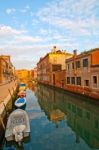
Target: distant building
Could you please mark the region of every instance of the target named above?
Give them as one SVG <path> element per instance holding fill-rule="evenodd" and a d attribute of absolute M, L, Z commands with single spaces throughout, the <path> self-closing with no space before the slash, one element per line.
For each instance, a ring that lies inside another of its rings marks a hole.
<path fill-rule="evenodd" d="M 16 75 L 20 82 L 24 82 L 27 83 L 30 77 L 30 71 L 25 69 L 19 69 L 21 70 L 16 70 Z"/>
<path fill-rule="evenodd" d="M 0 58 L 0 83 L 5 83 L 11 81 L 13 78 L 14 80 L 15 74 L 15 68 L 12 64 L 10 58 L 10 56 L 8 55 L 1 55 Z"/>
<path fill-rule="evenodd" d="M 31 71 L 31 80 L 32 80 L 36 81 L 37 79 L 37 68 L 36 67 L 32 70 Z"/>
<path fill-rule="evenodd" d="M 98 98 L 96 97 L 98 96 L 99 98 L 99 48 L 95 49 L 93 49 L 89 51 L 82 52 L 82 53 L 78 55 L 76 54 L 76 50 L 74 50 L 74 56 L 69 59 L 66 60 L 66 88 L 72 91 L 84 94 Z"/>
<path fill-rule="evenodd" d="M 52 85 L 58 85 L 58 82 L 62 82 L 61 79 L 61 78 L 59 76 L 60 73 L 58 72 L 63 72 L 63 69 L 64 71 L 66 66 L 65 65 L 65 61 L 66 59 L 71 57 L 73 55 L 69 53 L 68 53 L 65 51 L 57 50 L 56 46 L 54 46 L 51 52 L 47 54 L 42 58 L 40 58 L 39 62 L 37 64 L 37 76 L 38 82 L 44 83 Z M 66 80 L 64 79 L 62 79 L 63 80 L 64 80 L 63 83 Z M 63 76 L 65 77 L 64 74 Z M 65 74 L 65 70 L 64 72 Z"/>

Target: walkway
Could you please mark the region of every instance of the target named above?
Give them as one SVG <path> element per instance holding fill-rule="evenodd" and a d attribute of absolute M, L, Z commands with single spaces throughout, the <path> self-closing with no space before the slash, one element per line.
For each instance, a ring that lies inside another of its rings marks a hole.
<path fill-rule="evenodd" d="M 9 97 L 7 96 L 11 93 L 10 92 L 14 91 L 17 84 L 17 82 L 15 81 L 11 81 L 13 82 L 6 83 L 8 84 L 0 85 L 0 103 L 7 97 Z"/>

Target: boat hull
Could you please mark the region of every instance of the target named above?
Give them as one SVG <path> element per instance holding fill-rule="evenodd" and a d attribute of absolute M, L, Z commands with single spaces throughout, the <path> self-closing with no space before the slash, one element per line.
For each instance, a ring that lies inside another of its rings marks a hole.
<path fill-rule="evenodd" d="M 11 142 L 9 141 L 14 141 L 15 139 L 14 135 L 9 135 L 11 136 L 6 137 L 6 141 Z M 24 138 L 29 137 L 30 132 L 27 132 L 23 133 L 23 136 Z"/>
<path fill-rule="evenodd" d="M 22 109 L 23 107 L 23 110 L 26 106 L 26 98 L 19 98 L 15 101 L 15 104 L 16 108 L 21 108 Z M 22 99 L 24 101 L 21 102 L 20 100 Z"/>
<path fill-rule="evenodd" d="M 21 127 L 22 131 L 21 130 L 23 137 L 23 138 L 28 137 L 30 132 L 30 128 L 29 119 L 27 114 L 24 110 L 20 109 L 17 109 L 11 113 L 8 119 L 8 122 L 7 123 L 5 135 L 6 141 L 11 141 L 15 140 L 15 136 L 14 132 L 15 130 L 13 130 L 17 127 L 20 127 L 21 126 L 22 128 Z M 25 126 L 25 128 L 23 129 L 22 125 L 23 126 Z M 18 130 L 18 131 L 15 132 L 21 132 L 19 130 L 20 128 Z"/>

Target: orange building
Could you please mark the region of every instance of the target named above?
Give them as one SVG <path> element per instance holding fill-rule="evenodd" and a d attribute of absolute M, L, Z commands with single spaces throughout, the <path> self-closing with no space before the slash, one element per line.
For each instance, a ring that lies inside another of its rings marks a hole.
<path fill-rule="evenodd" d="M 52 51 L 45 56 L 46 57 L 40 58 L 40 59 L 38 63 L 37 64 L 37 76 L 38 82 L 44 83 L 56 86 L 57 84 L 58 86 L 58 82 L 62 82 L 61 81 L 61 78 L 59 78 L 59 71 L 61 71 L 65 70 L 65 61 L 66 59 L 71 57 L 73 55 L 69 53 L 68 53 L 65 51 L 57 50 L 56 46 L 54 46 Z M 64 79 L 62 79 L 62 80 L 66 80 Z"/>
<path fill-rule="evenodd" d="M 30 71 L 25 69 L 20 69 L 22 70 L 16 70 L 16 75 L 20 82 L 22 82 L 27 83 L 30 77 Z"/>
<path fill-rule="evenodd" d="M 69 59 L 66 60 L 66 86 L 65 88 L 71 91 L 72 91 L 84 94 L 92 97 L 99 98 L 99 48 L 95 49 L 93 49 L 89 51 L 82 52 L 82 53 L 78 55 L 76 54 L 76 50 L 74 50 L 74 56 Z"/>
<path fill-rule="evenodd" d="M 14 80 L 15 73 L 15 69 L 10 60 L 10 56 L 8 55 L 1 55 L 0 58 L 0 83 L 5 83 L 11 81 L 13 78 Z"/>

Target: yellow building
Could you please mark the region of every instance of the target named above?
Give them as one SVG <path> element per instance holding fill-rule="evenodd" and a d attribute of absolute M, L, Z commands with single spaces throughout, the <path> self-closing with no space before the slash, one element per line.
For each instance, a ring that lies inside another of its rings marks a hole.
<path fill-rule="evenodd" d="M 27 83 L 30 77 L 30 71 L 25 69 L 20 69 L 22 70 L 16 70 L 16 75 L 20 82 L 22 82 Z"/>
<path fill-rule="evenodd" d="M 40 58 L 39 62 L 37 64 L 37 78 L 39 82 L 45 83 L 53 85 L 55 85 L 58 83 L 55 83 L 56 79 L 56 75 L 55 73 L 56 71 L 60 71 L 65 70 L 65 63 L 66 59 L 71 57 L 73 55 L 69 53 L 68 53 L 65 51 L 57 50 L 56 46 L 54 46 L 52 50 L 52 51 L 42 58 Z"/>

